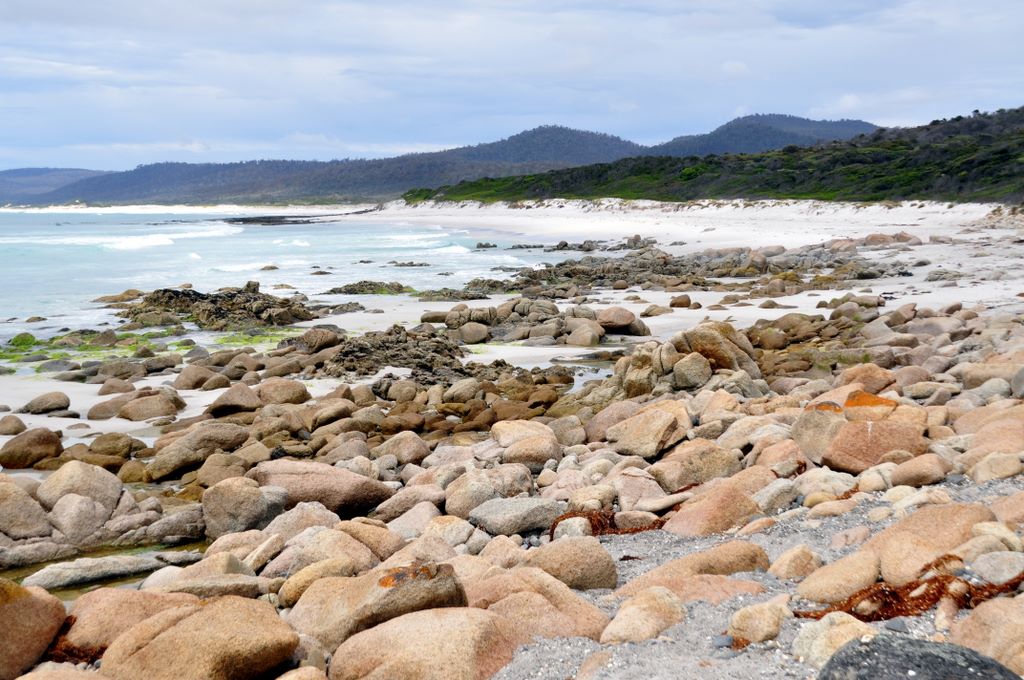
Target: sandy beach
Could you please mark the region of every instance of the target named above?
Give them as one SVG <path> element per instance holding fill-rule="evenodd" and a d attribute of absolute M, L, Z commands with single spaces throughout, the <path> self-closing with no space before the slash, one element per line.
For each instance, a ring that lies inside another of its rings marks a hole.
<path fill-rule="evenodd" d="M 987 216 L 998 204 L 950 204 L 925 201 L 874 203 L 853 203 L 787 200 L 781 201 L 718 200 L 677 203 L 607 199 L 596 201 L 554 199 L 540 202 L 502 203 L 426 203 L 411 205 L 399 202 L 385 204 L 382 210 L 359 217 L 369 221 L 406 221 L 419 224 L 457 224 L 485 229 L 506 231 L 548 243 L 563 240 L 622 238 L 637 233 L 668 243 L 678 240 L 685 241 L 688 249 L 766 246 L 776 244 L 792 247 L 834 238 L 856 238 L 870 233 L 916 229 L 922 237 L 948 235 Z"/>

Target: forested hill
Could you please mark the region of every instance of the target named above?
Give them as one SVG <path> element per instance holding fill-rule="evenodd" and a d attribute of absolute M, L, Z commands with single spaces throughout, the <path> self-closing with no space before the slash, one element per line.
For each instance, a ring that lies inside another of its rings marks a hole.
<path fill-rule="evenodd" d="M 668 142 L 648 148 L 644 155 L 685 156 L 697 156 L 728 153 L 755 153 L 782 148 L 789 145 L 808 146 L 835 140 L 846 140 L 859 135 L 873 132 L 877 127 L 869 123 L 857 120 L 819 121 L 779 114 L 758 114 L 737 118 L 707 134 L 678 137 Z"/>
<path fill-rule="evenodd" d="M 648 147 L 607 134 L 576 130 L 559 126 L 549 125 L 522 132 L 500 141 L 453 149 L 435 154 L 444 157 L 463 160 L 520 163 L 549 162 L 579 165 L 610 161 L 645 153 Z"/>
<path fill-rule="evenodd" d="M 209 164 L 161 163 L 141 166 L 131 171 L 109 174 L 66 186 L 38 198 L 38 202 L 63 203 L 77 200 L 92 203 L 173 203 L 246 202 L 261 203 L 393 198 L 414 186 L 435 186 L 488 176 L 516 175 L 618 159 L 641 152 L 643 147 L 614 136 L 554 126 L 543 126 L 497 142 L 457 148 L 440 152 L 412 154 L 392 158 L 325 162 L 271 160 Z"/>
<path fill-rule="evenodd" d="M 862 129 L 875 127 L 860 121 L 815 121 L 789 116 L 746 116 L 705 135 L 678 138 L 664 145 L 649 148 L 615 136 L 555 126 L 541 126 L 496 142 L 439 151 L 372 160 L 345 160 L 325 162 L 267 160 L 220 164 L 161 163 L 141 166 L 131 171 L 103 174 L 15 197 L 0 192 L 0 203 L 62 204 L 77 201 L 94 204 L 239 202 L 246 203 L 317 202 L 393 198 L 414 187 L 436 187 L 479 178 L 521 175 L 651 154 L 672 154 L 675 146 L 687 154 L 760 150 L 794 144 L 812 144 L 824 139 L 846 138 Z"/>
<path fill-rule="evenodd" d="M 612 197 L 674 201 L 710 198 L 810 198 L 828 200 L 934 199 L 938 200 L 1018 202 L 1024 200 L 1024 107 L 934 121 L 922 127 L 881 129 L 849 140 L 806 148 L 794 146 L 757 154 L 729 154 L 698 157 L 640 157 L 520 177 L 477 180 L 435 190 L 408 191 L 406 200 L 514 200 L 552 198 L 589 198 Z"/>
<path fill-rule="evenodd" d="M 391 159 L 324 162 L 302 161 L 254 161 L 220 164 L 161 163 L 141 166 L 133 170 L 87 179 L 35 198 L 35 204 L 61 204 L 78 201 L 91 204 L 174 203 L 188 204 L 233 203 L 268 204 L 290 202 L 332 202 L 350 200 L 392 198 L 411 186 L 451 183 L 478 177 L 541 172 L 567 165 L 549 162 L 511 163 L 477 161 L 454 161 L 429 154 L 404 156 L 400 164 Z"/>

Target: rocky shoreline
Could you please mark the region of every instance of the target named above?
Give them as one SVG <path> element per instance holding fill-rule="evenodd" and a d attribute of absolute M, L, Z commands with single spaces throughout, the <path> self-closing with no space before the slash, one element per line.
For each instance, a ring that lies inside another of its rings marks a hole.
<path fill-rule="evenodd" d="M 1021 260 L 1021 223 L 998 214 L 956 235 L 922 238 L 903 228 L 789 248 L 771 245 L 683 252 L 634 235 L 609 255 L 589 241 L 552 250 L 580 249 L 582 256 L 445 293 L 427 293 L 406 323 L 363 334 L 345 333 L 336 303 L 264 294 L 256 284 L 209 293 L 180 288 L 106 298 L 129 321 L 116 331 L 74 331 L 46 340 L 20 337 L 10 343 L 11 364 L 44 366 L 45 388 L 0 419 L 0 568 L 18 580 L 0 578 L 0 678 L 46 680 L 113 678 L 409 678 L 892 677 L 1016 677 L 1024 671 L 1024 598 L 1013 597 L 1024 579 L 1024 462 L 1024 298 L 994 310 L 959 302 L 954 291 L 980 277 L 961 258 L 977 230 L 1000 229 L 1006 257 Z M 608 369 L 590 381 L 569 362 L 517 367 L 507 346 L 601 360 Z M 206 347 L 186 337 L 190 328 L 283 333 L 262 346 Z M 367 281 L 342 294 L 407 294 L 402 284 Z M 949 287 L 942 305 L 914 302 L 915 286 Z M 924 247 L 959 266 L 932 267 Z M 66 607 L 54 594 L 84 591 Z"/>

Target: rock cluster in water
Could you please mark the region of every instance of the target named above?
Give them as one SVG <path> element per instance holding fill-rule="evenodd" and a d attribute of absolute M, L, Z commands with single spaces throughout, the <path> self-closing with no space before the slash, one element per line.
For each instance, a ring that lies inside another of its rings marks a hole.
<path fill-rule="evenodd" d="M 137 302 L 127 303 L 120 315 L 131 320 L 141 327 L 171 325 L 185 319 L 196 323 L 200 328 L 212 330 L 244 329 L 262 325 L 278 326 L 287 325 L 316 318 L 315 314 L 305 307 L 301 299 L 283 299 L 260 292 L 258 283 L 250 282 L 240 289 L 227 289 L 212 293 L 202 293 L 191 288 L 161 289 L 148 294 Z"/>

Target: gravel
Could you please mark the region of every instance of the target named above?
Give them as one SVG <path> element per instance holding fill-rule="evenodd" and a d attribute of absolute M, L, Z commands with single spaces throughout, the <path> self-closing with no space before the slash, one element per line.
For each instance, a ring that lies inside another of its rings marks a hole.
<path fill-rule="evenodd" d="M 704 680 L 743 680 L 759 678 L 815 678 L 817 671 L 790 655 L 791 643 L 805 620 L 794 618 L 784 622 L 778 639 L 750 645 L 738 653 L 720 644 L 733 612 L 742 607 L 795 591 L 795 584 L 783 582 L 764 572 L 735 574 L 735 578 L 756 581 L 766 589 L 761 595 L 736 597 L 717 606 L 698 601 L 686 604 L 687 614 L 683 622 L 667 630 L 654 640 L 606 646 L 585 638 L 544 639 L 520 648 L 512 661 L 495 676 L 495 680 L 566 680 L 576 677 L 578 669 L 591 653 L 608 650 L 610 658 L 587 678 L 594 680 L 653 680 L 698 677 Z M 869 526 L 873 535 L 895 522 L 895 518 L 870 523 L 865 514 L 873 508 L 887 505 L 880 492 L 871 494 L 852 511 L 840 516 L 808 520 L 799 516 L 786 518 L 764 532 L 741 538 L 762 546 L 772 560 L 796 544 L 805 543 L 827 563 L 859 549 L 857 544 L 834 550 L 830 544 L 835 534 L 860 526 Z M 738 537 L 731 535 L 687 539 L 658 530 L 636 534 L 604 536 L 599 539 L 617 561 L 620 585 L 668 561 Z M 1000 480 L 977 485 L 964 478 L 925 488 L 943 488 L 955 502 L 983 502 L 1021 491 L 1019 480 Z M 923 640 L 936 634 L 932 611 L 922 615 L 873 624 L 880 631 L 897 631 Z M 609 590 L 593 590 L 579 593 L 613 617 L 619 603 Z M 813 608 L 812 603 L 790 602 L 794 609 Z"/>

